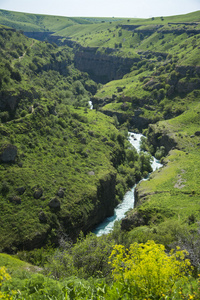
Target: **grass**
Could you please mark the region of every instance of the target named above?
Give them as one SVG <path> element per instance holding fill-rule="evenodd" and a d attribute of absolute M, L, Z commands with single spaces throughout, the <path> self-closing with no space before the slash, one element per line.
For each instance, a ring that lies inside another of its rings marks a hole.
<path fill-rule="evenodd" d="M 0 10 L 0 23 L 7 26 L 16 28 L 17 30 L 21 30 L 29 32 L 31 31 L 38 32 L 58 32 L 65 28 L 73 25 L 82 24 L 82 25 L 89 24 L 115 21 L 114 19 L 110 18 L 87 18 L 69 17 L 55 16 L 45 15 L 41 15 L 26 13 L 16 12 L 12 11 Z M 116 19 L 116 22 L 118 20 L 120 19 Z"/>
<path fill-rule="evenodd" d="M 19 259 L 4 253 L 1 253 L 0 256 L 0 267 L 5 266 L 9 273 L 11 274 L 14 272 L 21 271 L 34 272 L 38 271 L 39 267 L 38 269 L 32 265 Z"/>
<path fill-rule="evenodd" d="M 39 245 L 37 240 L 44 241 L 49 234 L 54 240 L 58 230 L 62 230 L 63 223 L 68 220 L 68 233 L 72 234 L 72 228 L 84 228 L 88 222 L 88 216 L 92 214 L 96 204 L 99 182 L 111 174 L 116 175 L 116 170 L 111 163 L 122 150 L 120 145 L 113 142 L 111 134 L 117 137 L 119 133 L 113 124 L 113 120 L 101 114 L 87 108 L 90 93 L 85 90 L 85 84 L 91 83 L 85 74 L 80 80 L 80 72 L 72 68 L 72 55 L 69 49 L 59 48 L 46 43 L 38 42 L 28 39 L 18 32 L 7 31 L 2 27 L 0 32 L 4 45 L 1 52 L 2 74 L 1 91 L 2 95 L 10 95 L 16 99 L 16 106 L 6 108 L 2 106 L 0 128 L 2 136 L 1 141 L 1 148 L 6 144 L 14 144 L 17 148 L 18 153 L 15 163 L 0 164 L 1 192 L 1 217 L 2 223 L 0 236 L 1 248 L 14 251 L 19 247 L 31 248 Z M 50 209 L 49 201 L 56 196 L 61 186 L 65 191 L 65 196 L 59 200 L 61 207 L 60 211 Z M 41 188 L 44 196 L 38 199 L 34 198 L 34 192 Z M 42 211 L 46 218 L 43 223 L 38 219 Z M 62 72 L 57 66 L 63 62 Z M 24 192 L 17 192 L 16 188 L 22 188 Z M 16 59 L 12 55 L 12 51 L 16 51 Z M 13 79 L 13 71 L 16 75 Z M 74 231 L 74 237 L 78 233 Z M 52 56 L 54 60 L 52 65 Z"/>
<path fill-rule="evenodd" d="M 195 132 L 198 131 L 200 119 L 199 114 L 199 103 L 195 103 L 189 110 L 177 117 L 170 120 L 157 123 L 154 127 L 154 132 L 160 133 L 164 135 L 169 134 L 177 143 L 177 150 L 172 150 L 164 161 L 164 167 L 152 174 L 148 180 L 141 183 L 137 186 L 138 193 L 142 196 L 144 194 L 148 196 L 140 198 L 143 204 L 142 206 L 148 210 L 154 207 L 162 208 L 164 211 L 169 209 L 174 212 L 174 213 L 171 219 L 178 220 L 182 223 L 189 224 L 198 227 L 199 214 L 199 193 L 200 195 L 199 186 L 200 181 L 199 170 L 200 166 L 199 161 L 199 144 L 200 140 L 198 136 L 195 136 Z M 195 216 L 192 224 L 190 224 L 190 220 L 191 216 Z"/>
<path fill-rule="evenodd" d="M 100 179 L 114 170 L 110 162 L 110 155 L 112 155 L 112 148 L 101 141 L 102 138 L 108 136 L 110 131 L 115 131 L 114 127 L 107 117 L 88 110 L 87 117 L 87 124 L 81 123 L 76 121 L 72 127 L 70 126 L 63 131 L 62 127 L 56 124 L 58 118 L 53 118 L 54 128 L 50 134 L 43 132 L 41 137 L 41 129 L 34 128 L 30 115 L 24 121 L 29 123 L 29 138 L 20 129 L 17 135 L 18 125 L 13 126 L 12 122 L 7 126 L 13 130 L 11 134 L 15 136 L 15 144 L 18 148 L 18 156 L 23 167 L 8 165 L 1 168 L 1 178 L 2 182 L 7 182 L 9 189 L 9 193 L 2 199 L 1 206 L 1 211 L 4 211 L 3 222 L 1 229 L 1 244 L 3 246 L 8 230 L 12 232 L 6 239 L 6 244 L 9 244 L 14 238 L 23 242 L 28 232 L 30 242 L 38 230 L 41 234 L 45 234 L 49 230 L 53 215 L 57 218 L 58 216 L 63 217 L 67 214 L 70 218 L 72 223 L 77 223 L 76 219 L 82 219 L 83 210 L 86 210 L 86 217 L 94 209 L 94 205 L 91 201 L 91 197 L 96 197 L 97 186 Z M 65 199 L 61 200 L 61 212 L 52 215 L 51 210 L 48 205 L 49 201 L 57 194 L 60 186 L 66 189 Z M 8 202 L 9 197 L 15 194 L 15 188 L 21 186 L 25 187 L 25 193 L 19 197 L 22 199 L 20 207 Z M 33 194 L 37 186 L 43 188 L 43 198 L 38 200 L 33 198 Z M 38 217 L 41 210 L 47 215 L 49 224 L 42 224 L 38 223 Z M 63 132 L 70 140 L 70 143 L 62 139 Z M 71 131 L 79 131 L 81 127 L 80 138 Z M 95 138 L 92 138 L 87 132 L 92 130 Z M 34 206 L 34 210 L 29 212 L 30 202 Z M 87 138 L 86 143 L 82 144 L 79 142 L 83 138 Z M 88 175 L 90 171 L 94 172 L 95 176 Z M 8 226 L 8 213 L 11 218 Z M 45 126 L 44 119 L 40 126 Z M 15 221 L 11 221 L 15 214 Z M 15 178 L 14 183 L 11 178 Z M 23 211 L 27 211 L 25 216 Z M 31 139 L 31 148 L 29 145 Z M 79 207 L 80 203 L 83 208 Z M 12 210 L 12 218 L 10 214 Z"/>
<path fill-rule="evenodd" d="M 0 39 L 5 40 L 1 54 L 2 60 L 1 64 L 2 80 L 0 85 L 2 97 L 0 117 L 1 121 L 0 130 L 2 136 L 0 147 L 2 153 L 7 145 L 14 145 L 18 148 L 15 162 L 0 163 L 0 200 L 2 225 L 0 231 L 0 237 L 1 251 L 15 252 L 19 249 L 33 249 L 49 242 L 56 245 L 63 234 L 75 240 L 81 230 L 86 233 L 105 217 L 111 215 L 118 202 L 122 200 L 123 195 L 130 185 L 135 183 L 135 167 L 137 167 L 137 178 L 140 179 L 147 170 L 140 167 L 140 159 L 139 155 L 134 155 L 134 162 L 125 155 L 131 151 L 128 144 L 124 142 L 127 130 L 120 131 L 114 126 L 115 120 L 95 110 L 89 110 L 88 105 L 91 95 L 90 89 L 97 90 L 97 84 L 89 79 L 88 75 L 77 70 L 73 65 L 73 54 L 71 49 L 29 39 L 20 33 L 2 27 L 0 31 Z M 52 199 L 57 202 L 57 209 L 51 207 Z M 118 169 L 120 165 L 124 175 L 123 179 Z"/>

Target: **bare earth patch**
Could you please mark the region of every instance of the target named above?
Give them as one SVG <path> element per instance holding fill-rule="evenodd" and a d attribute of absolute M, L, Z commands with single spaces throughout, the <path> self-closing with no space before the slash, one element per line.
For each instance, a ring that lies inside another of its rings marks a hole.
<path fill-rule="evenodd" d="M 178 179 L 176 183 L 175 182 L 174 188 L 176 188 L 181 189 L 185 187 L 185 184 L 183 184 L 187 181 L 184 179 L 183 180 L 180 174 L 178 174 L 177 178 L 178 176 Z M 185 170 L 182 169 L 181 172 L 184 173 L 185 173 Z"/>

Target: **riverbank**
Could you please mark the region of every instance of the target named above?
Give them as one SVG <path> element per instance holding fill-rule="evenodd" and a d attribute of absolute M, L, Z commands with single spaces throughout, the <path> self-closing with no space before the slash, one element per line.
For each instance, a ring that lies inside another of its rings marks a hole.
<path fill-rule="evenodd" d="M 93 231 L 97 236 L 100 236 L 104 234 L 107 234 L 113 229 L 115 221 L 117 221 L 121 220 L 125 218 L 126 214 L 129 210 L 134 208 L 135 200 L 135 195 L 134 197 L 136 185 L 134 185 L 124 196 L 123 201 L 116 207 L 114 211 L 114 215 L 106 219 L 96 227 Z M 145 137 L 141 134 L 129 132 L 128 135 L 128 139 L 133 147 L 138 151 L 136 152 L 140 152 L 140 142 L 142 137 Z M 159 161 L 154 158 L 156 157 L 152 157 L 152 161 L 151 165 L 153 170 L 154 171 L 159 168 L 163 166 L 162 165 Z M 146 178 L 142 179 L 145 180 L 148 178 L 144 179 Z"/>

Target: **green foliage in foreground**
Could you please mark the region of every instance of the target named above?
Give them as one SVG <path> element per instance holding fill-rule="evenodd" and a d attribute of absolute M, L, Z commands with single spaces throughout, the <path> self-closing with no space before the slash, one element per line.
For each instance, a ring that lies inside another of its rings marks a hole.
<path fill-rule="evenodd" d="M 4 266 L 0 268 L 0 291 L 1 299 L 55 299 L 91 299 L 95 300 L 106 299 L 131 299 L 135 298 L 140 299 L 199 299 L 199 284 L 198 280 L 190 276 L 190 262 L 185 257 L 185 252 L 179 250 L 166 254 L 164 247 L 149 240 L 146 244 L 133 244 L 125 251 L 124 247 L 120 245 L 114 247 L 110 257 L 110 263 L 112 267 L 112 275 L 109 281 L 92 279 L 86 280 L 75 278 L 66 278 L 59 282 L 49 277 L 39 274 L 22 273 L 21 270 L 11 278 Z"/>

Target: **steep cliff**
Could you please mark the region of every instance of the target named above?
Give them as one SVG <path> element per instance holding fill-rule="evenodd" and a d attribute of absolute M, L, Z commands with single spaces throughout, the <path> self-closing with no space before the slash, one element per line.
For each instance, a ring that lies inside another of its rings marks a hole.
<path fill-rule="evenodd" d="M 96 225 L 103 221 L 107 217 L 114 215 L 114 209 L 117 205 L 115 197 L 116 173 L 111 171 L 99 179 L 96 189 L 93 193 L 89 194 L 74 205 L 74 216 L 63 212 L 63 197 L 57 195 L 57 196 L 51 200 L 60 204 L 58 205 L 51 205 L 51 210 L 54 215 L 54 221 L 53 218 L 49 224 L 48 220 L 48 214 L 41 210 L 39 215 L 40 223 L 44 225 L 42 230 L 30 234 L 21 240 L 3 248 L 3 251 L 12 252 L 13 247 L 29 250 L 44 246 L 49 238 L 50 236 L 52 242 L 56 245 L 58 244 L 61 237 L 68 237 L 75 241 L 79 235 L 81 231 L 86 233 L 93 229 Z"/>
<path fill-rule="evenodd" d="M 156 151 L 156 148 L 159 147 L 164 146 L 165 148 L 166 154 L 173 148 L 177 146 L 177 142 L 174 138 L 174 134 L 172 132 L 168 132 L 167 130 L 160 131 L 160 127 L 159 129 L 156 125 L 150 124 L 149 127 L 148 132 L 148 136 L 147 134 L 149 144 L 153 146 L 155 151 Z"/>
<path fill-rule="evenodd" d="M 127 58 L 110 55 L 115 52 L 115 49 L 106 49 L 105 53 L 97 52 L 98 48 L 85 47 L 78 47 L 75 52 L 74 62 L 76 68 L 82 71 L 87 72 L 94 81 L 102 83 L 105 83 L 112 80 L 116 80 L 121 78 L 129 72 L 134 62 L 138 62 L 140 59 L 139 57 L 133 58 Z"/>

